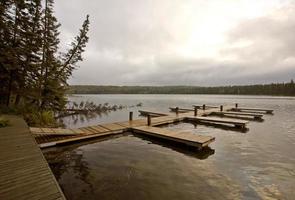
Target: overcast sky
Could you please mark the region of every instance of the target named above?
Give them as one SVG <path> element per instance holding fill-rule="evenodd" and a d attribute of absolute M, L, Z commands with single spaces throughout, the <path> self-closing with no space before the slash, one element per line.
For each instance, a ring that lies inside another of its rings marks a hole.
<path fill-rule="evenodd" d="M 295 77 L 295 1 L 285 0 L 56 0 L 55 5 L 56 16 L 61 24 L 61 38 L 63 50 L 70 41 L 76 35 L 86 15 L 90 14 L 90 38 L 83 56 L 85 61 L 79 63 L 80 68 L 75 71 L 70 84 L 128 85 L 223 85 L 264 83 L 288 81 Z"/>

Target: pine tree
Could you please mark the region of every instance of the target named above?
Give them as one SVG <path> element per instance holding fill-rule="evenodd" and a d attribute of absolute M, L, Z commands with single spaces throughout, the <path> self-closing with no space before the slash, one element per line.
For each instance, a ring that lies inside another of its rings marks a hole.
<path fill-rule="evenodd" d="M 11 95 L 16 93 L 16 92 L 19 87 L 19 80 L 21 77 L 20 71 L 23 66 L 24 51 L 25 53 L 24 45 L 23 36 L 26 32 L 25 26 L 26 26 L 28 15 L 26 8 L 26 0 L 18 0 L 16 1 L 4 1 L 1 6 L 3 8 L 3 13 L 1 13 L 3 20 L 3 39 L 4 45 L 2 46 L 3 50 L 0 56 L 2 58 L 1 61 L 2 68 L 6 75 L 4 79 L 6 87 L 7 105 L 9 104 Z"/>
<path fill-rule="evenodd" d="M 22 21 L 25 21 L 23 28 L 25 30 L 21 37 L 23 41 L 23 59 L 20 72 L 19 86 L 17 93 L 16 100 L 15 104 L 18 105 L 21 99 L 21 98 L 30 99 L 34 96 L 33 90 L 36 83 L 36 74 L 38 74 L 39 68 L 41 61 L 42 39 L 41 13 L 42 9 L 41 4 L 41 0 L 27 0 L 25 4 L 27 14 L 27 18 Z"/>
<path fill-rule="evenodd" d="M 0 86 L 1 84 L 0 91 L 0 99 L 2 103 L 5 102 L 9 101 L 8 96 L 8 89 L 10 73 L 9 69 L 11 68 L 11 62 L 9 58 L 7 56 L 7 49 L 9 48 L 12 32 L 12 22 L 13 20 L 10 13 L 9 12 L 11 9 L 13 2 L 9 0 L 3 0 L 5 1 L 0 1 Z"/>
<path fill-rule="evenodd" d="M 53 82 L 59 80 L 54 77 L 58 75 L 57 74 L 60 64 L 60 62 L 57 58 L 59 39 L 59 33 L 58 29 L 60 25 L 57 20 L 53 14 L 53 6 L 54 0 L 45 0 L 45 5 L 43 19 L 43 30 L 42 53 L 42 60 L 40 73 L 39 80 L 39 106 L 41 110 L 51 109 L 50 108 L 54 103 L 56 90 L 53 88 L 57 88 L 58 83 Z"/>
<path fill-rule="evenodd" d="M 64 108 L 65 102 L 65 92 L 67 85 L 67 79 L 72 75 L 72 71 L 77 67 L 76 65 L 78 61 L 82 61 L 82 54 L 88 41 L 89 19 L 88 14 L 78 35 L 71 44 L 71 48 L 67 53 L 61 54 L 58 52 L 59 38 L 59 29 L 60 25 L 54 15 L 53 8 L 54 0 L 2 0 L 0 3 L 0 82 L 1 86 L 0 91 L 0 97 L 5 97 L 6 104 L 9 104 L 11 94 L 16 95 L 15 106 L 19 106 L 21 101 L 22 106 L 32 108 L 41 113 L 44 111 L 58 111 Z M 0 98 L 0 103 L 4 101 Z"/>
<path fill-rule="evenodd" d="M 72 74 L 72 72 L 76 67 L 76 63 L 83 60 L 82 55 L 83 52 L 89 39 L 87 35 L 87 34 L 89 30 L 89 23 L 90 25 L 89 19 L 89 15 L 87 15 L 85 21 L 84 21 L 81 29 L 80 30 L 79 35 L 75 37 L 74 41 L 71 43 L 71 47 L 72 47 L 64 56 L 62 59 L 63 62 L 62 67 L 60 72 L 63 76 L 64 83 Z"/>

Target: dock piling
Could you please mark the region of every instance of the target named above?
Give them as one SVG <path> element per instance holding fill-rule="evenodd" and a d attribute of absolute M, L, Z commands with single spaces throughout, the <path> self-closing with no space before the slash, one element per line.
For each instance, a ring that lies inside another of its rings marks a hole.
<path fill-rule="evenodd" d="M 179 113 L 179 107 L 176 107 L 176 111 L 175 109 L 176 113 L 177 116 Z"/>
<path fill-rule="evenodd" d="M 129 121 L 132 121 L 133 119 L 133 112 L 129 112 Z"/>
<path fill-rule="evenodd" d="M 196 107 L 194 107 L 194 116 L 198 116 L 197 115 L 198 108 Z"/>
<path fill-rule="evenodd" d="M 147 117 L 147 125 L 150 126 L 151 124 L 151 115 L 148 114 Z"/>

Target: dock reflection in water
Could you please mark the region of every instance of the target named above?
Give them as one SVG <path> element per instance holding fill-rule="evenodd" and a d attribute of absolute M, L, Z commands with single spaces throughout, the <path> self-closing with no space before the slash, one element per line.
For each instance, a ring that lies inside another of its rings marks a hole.
<path fill-rule="evenodd" d="M 205 190 L 216 191 L 207 195 L 209 199 L 218 198 L 220 191 L 228 190 L 226 185 L 231 184 L 226 177 L 222 178 L 209 164 L 201 161 L 214 154 L 214 150 L 210 148 L 205 148 L 201 151 L 173 143 L 167 143 L 160 140 L 148 137 L 126 133 L 126 134 L 108 139 L 93 141 L 87 144 L 77 144 L 63 147 L 47 149 L 44 153 L 65 194 L 68 199 L 135 199 L 172 199 L 193 199 Z M 232 196 L 234 192 L 229 190 L 226 194 Z M 218 185 L 215 185 L 217 180 Z"/>

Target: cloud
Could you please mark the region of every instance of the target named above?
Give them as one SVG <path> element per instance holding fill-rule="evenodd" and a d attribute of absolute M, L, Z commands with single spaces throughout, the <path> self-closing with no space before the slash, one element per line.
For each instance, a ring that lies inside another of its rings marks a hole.
<path fill-rule="evenodd" d="M 103 84 L 126 85 L 215 85 L 246 84 L 285 81 L 295 77 L 295 39 L 294 35 L 295 29 L 295 1 L 267 1 L 259 0 L 251 2 L 242 0 L 236 1 L 225 0 L 212 3 L 215 1 L 197 1 L 189 0 L 185 1 L 175 0 L 107 0 L 94 1 L 88 0 L 65 0 L 56 2 L 55 10 L 58 18 L 62 24 L 61 40 L 68 44 L 79 28 L 86 14 L 90 14 L 91 25 L 90 30 L 90 40 L 84 55 L 84 60 L 70 81 L 71 84 Z"/>

